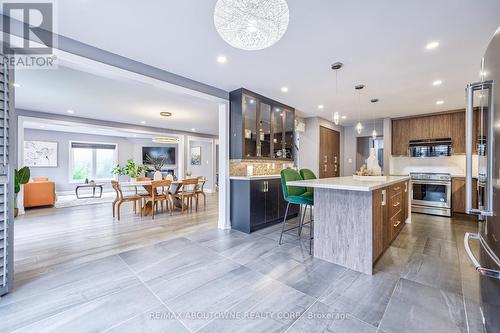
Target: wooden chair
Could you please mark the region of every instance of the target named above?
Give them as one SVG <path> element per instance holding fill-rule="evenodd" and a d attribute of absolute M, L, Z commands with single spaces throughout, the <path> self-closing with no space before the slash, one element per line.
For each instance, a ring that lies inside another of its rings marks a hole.
<path fill-rule="evenodd" d="M 153 181 L 151 187 L 151 195 L 144 197 L 145 203 L 152 201 L 152 219 L 154 219 L 155 212 L 158 208 L 158 203 L 162 204 L 161 205 L 161 209 L 163 212 L 163 202 L 165 202 L 167 210 L 170 210 L 170 215 L 172 215 L 173 205 L 173 201 L 169 192 L 170 187 L 172 182 L 169 180 L 163 180 L 159 181 Z"/>
<path fill-rule="evenodd" d="M 198 178 L 193 178 L 191 179 L 187 179 L 183 180 L 180 190 L 175 194 L 175 198 L 179 199 L 182 205 L 181 212 L 184 213 L 185 208 L 192 210 L 192 200 L 194 197 L 197 202 L 196 187 L 198 183 Z M 198 206 L 196 203 L 196 207 Z"/>
<path fill-rule="evenodd" d="M 140 196 L 142 198 L 149 196 L 149 193 L 144 193 L 144 189 L 142 189 L 143 193 L 138 192 L 138 188 L 136 185 L 135 190 L 135 194 Z M 147 177 L 137 177 L 136 180 L 139 181 L 151 181 L 151 178 Z"/>
<path fill-rule="evenodd" d="M 137 194 L 129 195 L 124 195 L 118 182 L 113 180 L 114 181 L 111 181 L 112 188 L 114 189 L 116 193 L 116 197 L 112 204 L 113 212 L 113 219 L 115 216 L 115 206 L 116 208 L 118 222 L 120 219 L 120 211 L 121 205 L 125 202 L 133 202 L 133 208 L 134 214 L 137 213 L 137 204 L 141 202 L 142 198 L 138 195 Z M 142 217 L 142 208 L 140 208 L 140 213 Z"/>
<path fill-rule="evenodd" d="M 200 176 L 196 178 L 199 180 L 195 190 L 196 200 L 196 205 L 198 205 L 198 197 L 199 195 L 203 195 L 204 199 L 204 208 L 206 208 L 206 195 L 204 191 L 204 187 L 206 182 L 206 178 L 204 176 Z"/>

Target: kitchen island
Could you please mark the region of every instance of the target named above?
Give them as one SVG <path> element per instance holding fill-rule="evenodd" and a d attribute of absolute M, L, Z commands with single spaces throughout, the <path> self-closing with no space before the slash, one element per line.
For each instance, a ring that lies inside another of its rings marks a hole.
<path fill-rule="evenodd" d="M 367 274 L 372 274 L 375 261 L 380 257 L 401 230 L 409 216 L 409 176 L 389 176 L 384 180 L 371 181 L 357 180 L 352 177 L 342 177 L 286 182 L 290 186 L 302 186 L 314 188 L 314 256 L 321 259 Z"/>

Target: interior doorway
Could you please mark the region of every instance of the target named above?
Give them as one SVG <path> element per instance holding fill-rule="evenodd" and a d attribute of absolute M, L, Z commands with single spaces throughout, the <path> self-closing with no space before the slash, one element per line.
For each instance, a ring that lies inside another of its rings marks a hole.
<path fill-rule="evenodd" d="M 319 170 L 319 178 L 339 177 L 341 168 L 340 161 L 340 132 L 321 126 L 320 127 L 320 143 Z"/>

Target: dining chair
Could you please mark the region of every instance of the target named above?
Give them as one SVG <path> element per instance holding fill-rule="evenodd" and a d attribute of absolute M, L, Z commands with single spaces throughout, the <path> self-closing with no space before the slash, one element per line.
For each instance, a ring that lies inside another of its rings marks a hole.
<path fill-rule="evenodd" d="M 198 182 L 198 183 L 196 186 L 195 192 L 196 198 L 196 205 L 198 205 L 198 199 L 199 195 L 202 195 L 204 198 L 204 208 L 206 208 L 206 195 L 204 191 L 204 187 L 206 182 L 206 178 L 203 176 L 199 176 L 198 178 L 197 176 Z"/>
<path fill-rule="evenodd" d="M 308 206 L 311 210 L 314 205 L 314 197 L 312 192 L 308 192 L 306 188 L 301 186 L 288 186 L 286 182 L 293 181 L 298 181 L 303 179 L 299 172 L 293 169 L 283 169 L 280 173 L 282 187 L 284 199 L 287 203 L 281 234 L 280 233 L 279 245 L 281 245 L 283 233 L 298 228 L 298 235 L 300 236 L 302 228 L 304 225 L 305 214 Z M 299 225 L 288 228 L 290 229 L 285 229 L 288 212 L 290 204 L 294 204 L 304 206 L 303 210 L 300 214 L 300 218 Z M 309 241 L 309 251 L 312 255 L 313 225 L 313 219 L 309 223 L 310 234 Z"/>
<path fill-rule="evenodd" d="M 170 211 L 170 215 L 172 215 L 173 205 L 173 201 L 169 192 L 170 187 L 172 182 L 169 180 L 162 180 L 158 181 L 151 181 L 151 195 L 145 196 L 144 200 L 146 204 L 150 201 L 152 202 L 152 219 L 154 219 L 155 213 L 158 209 L 158 203 L 162 204 L 161 205 L 161 211 L 163 211 L 163 203 L 165 201 L 166 209 Z"/>
<path fill-rule="evenodd" d="M 117 220 L 120 221 L 120 211 L 121 205 L 125 202 L 133 202 L 133 210 L 135 215 L 137 212 L 137 206 L 142 200 L 141 196 L 136 194 L 128 195 L 124 195 L 120 186 L 118 182 L 113 180 L 111 184 L 116 193 L 116 197 L 112 204 L 113 212 L 113 218 L 115 218 L 115 209 L 117 213 Z M 142 217 L 142 207 L 140 207 L 140 213 Z"/>
<path fill-rule="evenodd" d="M 196 191 L 196 187 L 198 183 L 198 178 L 192 178 L 190 179 L 186 179 L 182 181 L 181 187 L 177 193 L 175 194 L 175 198 L 180 200 L 182 208 L 181 207 L 181 212 L 184 213 L 185 208 L 192 210 L 192 203 L 193 197 L 197 201 Z M 196 207 L 198 206 L 196 203 Z"/>
<path fill-rule="evenodd" d="M 139 191 L 137 186 L 135 186 L 135 193 L 143 198 L 149 196 L 149 193 L 143 189 L 140 190 L 142 191 Z M 137 176 L 136 181 L 151 181 L 151 178 L 147 177 L 138 177 Z"/>

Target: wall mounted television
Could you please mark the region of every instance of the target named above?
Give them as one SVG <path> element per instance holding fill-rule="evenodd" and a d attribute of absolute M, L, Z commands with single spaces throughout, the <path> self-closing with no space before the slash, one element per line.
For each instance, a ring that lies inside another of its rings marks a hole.
<path fill-rule="evenodd" d="M 176 165 L 176 147 L 142 147 L 142 154 L 143 164 L 148 165 L 149 163 L 147 157 L 148 156 L 155 159 L 161 158 L 165 157 L 165 165 Z"/>

